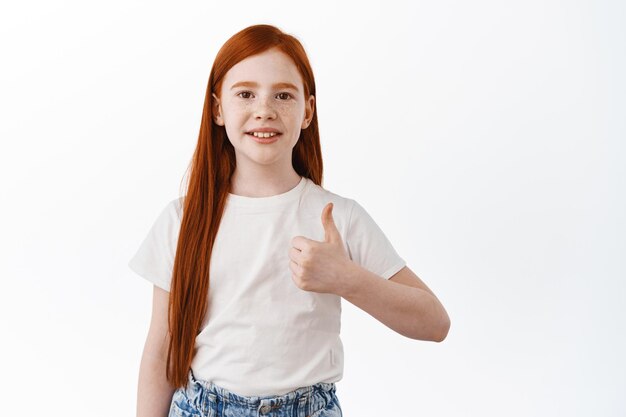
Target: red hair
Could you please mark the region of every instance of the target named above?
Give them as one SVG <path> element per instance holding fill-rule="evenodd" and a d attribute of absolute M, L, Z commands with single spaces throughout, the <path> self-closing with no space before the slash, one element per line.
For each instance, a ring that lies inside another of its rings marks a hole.
<path fill-rule="evenodd" d="M 225 127 L 215 124 L 212 114 L 214 103 L 212 92 L 219 98 L 223 79 L 228 70 L 247 57 L 261 53 L 271 48 L 277 47 L 292 59 L 303 79 L 305 99 L 316 94 L 314 76 L 304 48 L 296 38 L 271 25 L 260 24 L 247 27 L 228 39 L 217 54 L 208 81 L 197 144 L 189 168 L 190 173 L 186 194 L 183 200 L 183 213 L 173 269 L 169 301 L 169 340 L 166 375 L 168 381 L 177 388 L 187 385 L 188 374 L 195 351 L 195 338 L 200 331 L 208 306 L 211 254 L 224 209 L 236 163 L 234 148 L 227 138 Z M 295 172 L 321 186 L 323 171 L 316 107 L 314 101 L 312 122 L 302 131 L 292 153 L 292 162 Z"/>

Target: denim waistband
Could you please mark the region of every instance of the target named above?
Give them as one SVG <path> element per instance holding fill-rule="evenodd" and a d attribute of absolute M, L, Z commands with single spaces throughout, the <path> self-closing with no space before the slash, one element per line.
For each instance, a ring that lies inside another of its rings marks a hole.
<path fill-rule="evenodd" d="M 313 385 L 302 387 L 281 395 L 253 396 L 245 396 L 237 394 L 213 383 L 212 381 L 208 381 L 196 379 L 191 368 L 188 373 L 189 381 L 186 391 L 188 396 L 193 401 L 208 406 L 207 402 L 215 403 L 224 402 L 232 403 L 246 408 L 257 409 L 261 407 L 268 410 L 275 407 L 288 406 L 304 407 L 302 406 L 315 407 L 319 404 L 327 403 L 332 395 L 336 393 L 336 387 L 335 383 L 329 383 L 321 382 Z"/>

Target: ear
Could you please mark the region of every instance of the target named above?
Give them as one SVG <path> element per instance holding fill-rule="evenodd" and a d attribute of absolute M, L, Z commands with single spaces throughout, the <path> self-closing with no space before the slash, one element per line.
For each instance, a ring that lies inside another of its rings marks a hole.
<path fill-rule="evenodd" d="M 221 102 L 219 98 L 214 94 L 216 93 L 212 93 L 213 99 L 212 114 L 214 121 L 217 125 L 223 126 L 224 124 L 221 108 Z"/>
<path fill-rule="evenodd" d="M 312 120 L 314 111 L 315 101 L 315 96 L 311 95 L 310 94 L 309 98 L 305 104 L 305 117 L 302 123 L 301 128 L 302 129 L 306 129 L 310 124 Z"/>

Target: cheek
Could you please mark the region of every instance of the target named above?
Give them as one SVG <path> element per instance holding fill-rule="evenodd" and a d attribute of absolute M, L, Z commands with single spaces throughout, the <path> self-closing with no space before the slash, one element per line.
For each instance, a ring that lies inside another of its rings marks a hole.
<path fill-rule="evenodd" d="M 244 101 L 237 103 L 229 103 L 230 105 L 225 108 L 224 115 L 224 119 L 234 123 L 243 123 L 256 112 L 256 105 L 251 101 Z M 302 103 L 286 102 L 278 102 L 274 104 L 273 109 L 279 117 L 285 120 L 294 120 L 298 119 L 304 115 L 304 107 Z"/>
<path fill-rule="evenodd" d="M 281 105 L 277 105 L 276 108 L 277 113 L 284 119 L 292 120 L 295 122 L 300 120 L 304 113 L 304 108 L 298 103 L 286 103 Z"/>
<path fill-rule="evenodd" d="M 223 117 L 226 124 L 227 125 L 235 126 L 245 121 L 247 117 L 249 112 L 242 106 L 232 106 L 224 109 Z"/>

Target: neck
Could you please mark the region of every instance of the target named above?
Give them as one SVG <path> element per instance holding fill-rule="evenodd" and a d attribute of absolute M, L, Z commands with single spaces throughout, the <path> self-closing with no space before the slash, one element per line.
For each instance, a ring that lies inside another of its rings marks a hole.
<path fill-rule="evenodd" d="M 296 187 L 301 180 L 301 176 L 292 168 L 288 171 L 279 173 L 253 169 L 246 170 L 236 169 L 232 176 L 230 193 L 237 195 L 248 197 L 267 197 L 284 193 Z"/>

